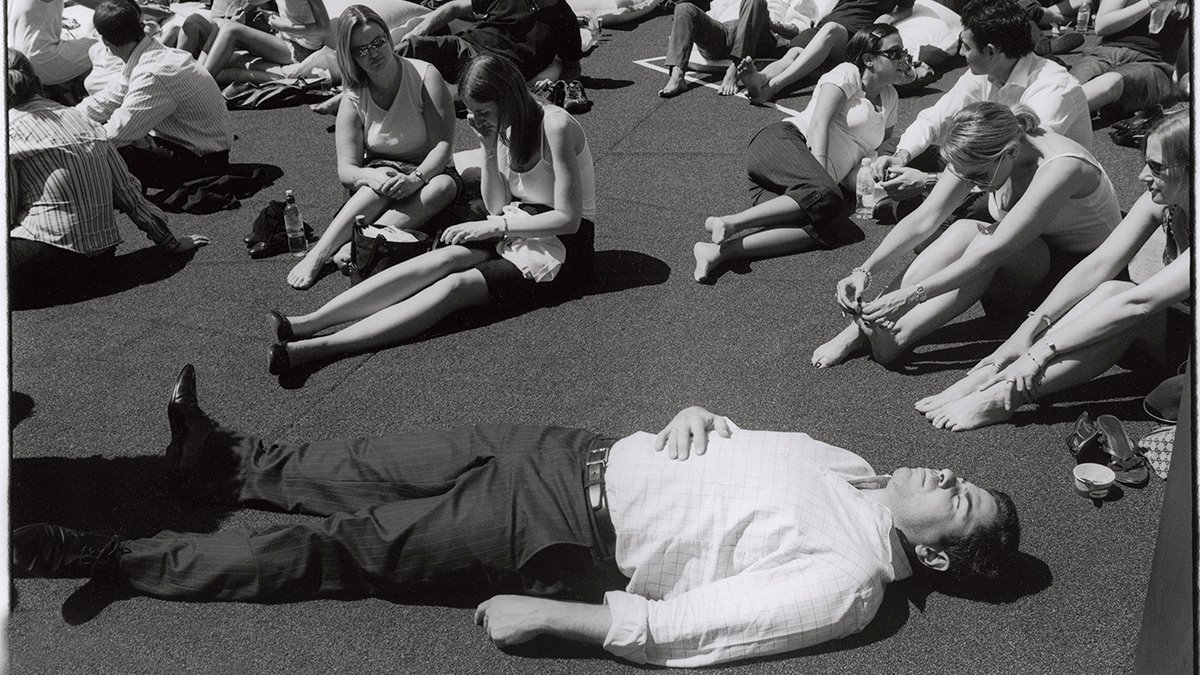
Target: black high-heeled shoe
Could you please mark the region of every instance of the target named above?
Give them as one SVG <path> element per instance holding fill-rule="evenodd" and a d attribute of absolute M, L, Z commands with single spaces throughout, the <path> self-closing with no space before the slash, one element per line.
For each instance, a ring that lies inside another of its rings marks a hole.
<path fill-rule="evenodd" d="M 268 370 L 271 375 L 281 375 L 291 369 L 290 356 L 287 350 L 286 343 L 277 342 L 271 345 L 269 349 L 269 359 Z"/>
<path fill-rule="evenodd" d="M 290 322 L 286 317 L 276 310 L 270 310 L 269 315 L 273 322 L 275 335 L 278 342 L 285 343 L 294 340 L 295 338 L 292 326 Z"/>

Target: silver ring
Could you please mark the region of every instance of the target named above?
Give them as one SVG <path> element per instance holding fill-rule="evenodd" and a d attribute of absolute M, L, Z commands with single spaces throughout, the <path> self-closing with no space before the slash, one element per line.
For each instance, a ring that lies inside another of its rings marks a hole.
<path fill-rule="evenodd" d="M 993 361 L 990 365 L 995 369 L 997 370 L 1001 370 L 1002 369 L 999 363 Z"/>
<path fill-rule="evenodd" d="M 1016 382 L 1016 380 L 1014 379 L 1006 379 L 1005 382 L 1010 385 L 1014 385 Z"/>

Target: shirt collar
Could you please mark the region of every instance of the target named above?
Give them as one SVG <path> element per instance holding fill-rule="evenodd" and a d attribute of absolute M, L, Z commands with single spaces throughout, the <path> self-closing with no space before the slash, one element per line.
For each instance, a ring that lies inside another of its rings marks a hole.
<path fill-rule="evenodd" d="M 894 526 L 891 528 L 889 540 L 893 575 L 893 581 L 897 581 L 905 579 L 913 575 L 913 571 L 911 565 L 898 532 Z"/>
<path fill-rule="evenodd" d="M 1002 87 L 1016 86 L 1024 89 L 1028 87 L 1033 77 L 1034 58 L 1039 58 L 1032 52 L 1023 56 L 1016 62 L 1012 71 Z"/>

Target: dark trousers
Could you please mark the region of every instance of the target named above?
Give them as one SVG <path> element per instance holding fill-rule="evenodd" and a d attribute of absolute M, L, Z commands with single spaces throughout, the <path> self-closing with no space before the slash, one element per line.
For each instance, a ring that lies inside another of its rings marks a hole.
<path fill-rule="evenodd" d="M 135 590 L 159 597 L 245 601 L 275 601 L 330 596 L 437 594 L 467 595 L 506 591 L 598 601 L 605 590 L 624 586 L 611 560 L 602 561 L 583 484 L 583 459 L 589 448 L 606 441 L 587 431 L 554 427 L 487 425 L 446 432 L 414 433 L 401 436 L 328 441 L 299 445 L 275 444 L 225 429 L 213 430 L 205 444 L 201 470 L 182 477 L 182 489 L 196 497 L 327 516 L 319 522 L 202 534 L 163 532 L 151 538 L 130 541 L 120 560 L 121 572 Z"/>
<path fill-rule="evenodd" d="M 8 254 L 10 289 L 14 306 L 23 306 L 40 298 L 51 298 L 72 285 L 82 281 L 91 274 L 101 271 L 113 257 L 115 246 L 94 256 L 90 256 L 29 239 L 10 237 Z"/>
<path fill-rule="evenodd" d="M 802 211 L 796 221 L 824 246 L 833 247 L 843 242 L 849 232 L 848 221 L 844 212 L 846 205 L 841 188 L 812 154 L 803 135 L 795 125 L 782 121 L 767 125 L 753 137 L 747 148 L 747 172 L 750 182 L 751 203 L 756 205 L 779 196 L 786 196 L 795 201 Z"/>
<path fill-rule="evenodd" d="M 671 36 L 668 43 L 665 65 L 687 67 L 693 44 L 707 60 L 716 60 L 731 58 L 738 61 L 747 56 L 769 55 L 775 50 L 776 41 L 769 27 L 769 17 L 766 0 L 741 0 L 738 21 L 722 23 L 713 19 L 697 6 L 686 1 L 675 5 Z"/>
<path fill-rule="evenodd" d="M 223 174 L 228 164 L 228 151 L 222 151 L 201 156 L 178 144 L 161 138 L 152 137 L 153 144 L 148 147 L 125 146 L 118 149 L 131 173 L 141 181 L 146 188 L 178 188 L 180 183 L 199 177 Z"/>
<path fill-rule="evenodd" d="M 433 65 L 447 82 L 456 83 L 466 65 L 479 51 L 472 44 L 455 35 L 436 35 L 404 38 L 394 50 L 398 56 L 423 60 Z"/>

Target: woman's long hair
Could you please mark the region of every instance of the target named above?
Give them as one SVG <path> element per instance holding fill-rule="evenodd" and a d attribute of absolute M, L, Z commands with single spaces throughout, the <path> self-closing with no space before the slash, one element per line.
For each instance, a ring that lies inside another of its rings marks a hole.
<path fill-rule="evenodd" d="M 1038 115 L 1025 105 L 1018 105 L 1011 109 L 1005 105 L 989 102 L 978 102 L 966 106 L 954 116 L 940 139 L 940 155 L 944 161 L 957 167 L 989 164 L 998 160 L 1002 154 L 1026 136 L 1035 136 L 1043 133 Z"/>
<path fill-rule="evenodd" d="M 498 106 L 499 128 L 509 128 L 508 138 L 500 133 L 500 141 L 509 146 L 510 168 L 516 170 L 520 167 L 529 168 L 535 156 L 540 152 L 542 133 L 543 109 L 529 91 L 523 77 L 516 67 L 507 58 L 485 53 L 475 57 L 468 64 L 459 79 L 458 92 L 460 97 L 468 97 L 479 102 L 493 102 Z"/>
<path fill-rule="evenodd" d="M 1192 159 L 1190 141 L 1190 121 L 1188 108 L 1165 114 L 1148 132 L 1143 143 L 1143 155 L 1145 148 L 1145 142 L 1154 137 L 1160 144 L 1163 155 L 1163 163 L 1167 166 L 1173 168 L 1179 168 L 1191 175 Z"/>
<path fill-rule="evenodd" d="M 35 72 L 29 59 L 20 51 L 9 48 L 7 52 L 6 98 L 9 109 L 27 102 L 34 97 L 42 94 L 43 90 L 41 81 Z"/>
<path fill-rule="evenodd" d="M 336 59 L 344 84 L 350 88 L 361 88 L 366 82 L 366 76 L 351 51 L 351 35 L 359 27 L 374 24 L 380 28 L 387 40 L 387 49 L 389 53 L 394 50 L 389 28 L 381 16 L 371 8 L 363 5 L 351 5 L 344 10 L 339 18 L 336 39 Z"/>
<path fill-rule="evenodd" d="M 859 70 L 861 74 L 866 72 L 866 58 L 876 54 L 882 41 L 886 38 L 898 34 L 898 30 L 890 24 L 877 23 L 868 27 L 861 29 L 849 40 L 845 49 L 845 61 L 854 64 Z"/>

